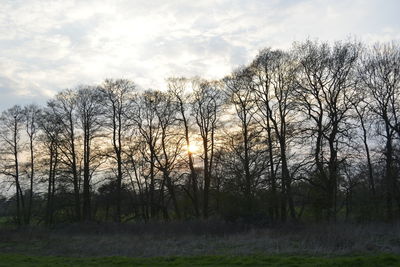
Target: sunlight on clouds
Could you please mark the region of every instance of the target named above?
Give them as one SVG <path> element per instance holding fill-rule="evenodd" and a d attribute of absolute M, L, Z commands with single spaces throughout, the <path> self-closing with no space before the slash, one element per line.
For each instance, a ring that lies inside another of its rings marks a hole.
<path fill-rule="evenodd" d="M 118 19 L 107 24 L 101 30 L 100 34 L 103 38 L 107 38 L 111 40 L 118 40 L 127 41 L 127 43 L 146 43 L 149 39 L 162 34 L 162 27 L 163 29 L 162 21 L 155 17 L 151 18 L 142 17 L 140 18 L 135 18 L 131 20 Z"/>
<path fill-rule="evenodd" d="M 45 96 L 50 97 L 48 98 L 54 97 L 55 93 L 53 90 L 47 89 L 39 89 L 40 93 Z"/>
<path fill-rule="evenodd" d="M 400 42 L 400 31 L 396 31 L 396 30 L 390 27 L 386 27 L 384 28 L 383 28 L 381 33 L 377 34 L 370 33 L 365 35 L 363 39 L 367 42 L 369 43 L 384 42 L 388 42 L 395 41 Z"/>
<path fill-rule="evenodd" d="M 26 88 L 25 89 L 21 89 L 15 90 L 16 97 L 17 96 L 28 96 L 32 95 L 32 91 L 30 89 Z"/>
<path fill-rule="evenodd" d="M 223 78 L 223 77 L 233 70 L 226 60 L 220 59 L 218 60 L 212 60 L 212 64 L 210 64 L 209 68 L 206 70 L 205 75 L 212 78 L 217 79 Z"/>
<path fill-rule="evenodd" d="M 263 47 L 288 48 L 294 40 L 303 40 L 308 37 L 331 41 L 345 38 L 352 34 L 367 41 L 400 39 L 400 25 L 393 10 L 400 6 L 398 2 L 390 0 L 383 6 L 376 0 L 359 1 L 329 0 L 290 1 L 282 0 L 266 1 L 258 0 L 242 1 L 238 0 L 200 1 L 196 2 L 176 0 L 167 1 L 157 0 L 152 1 L 136 0 L 101 1 L 89 0 L 84 1 L 72 0 L 41 1 L 37 0 L 6 0 L 0 2 L 0 50 L 0 83 L 13 90 L 16 96 L 25 95 L 35 95 L 44 101 L 49 96 L 66 87 L 73 87 L 79 84 L 100 82 L 105 78 L 125 78 L 132 79 L 142 88 L 165 88 L 165 79 L 169 76 L 200 76 L 211 79 L 220 78 L 239 66 L 248 63 Z M 13 102 L 18 104 L 18 97 L 14 97 Z"/>

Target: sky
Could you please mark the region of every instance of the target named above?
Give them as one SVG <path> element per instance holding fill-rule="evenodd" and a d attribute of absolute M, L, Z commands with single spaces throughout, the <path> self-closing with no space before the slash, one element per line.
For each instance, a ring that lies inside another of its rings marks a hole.
<path fill-rule="evenodd" d="M 349 38 L 355 38 L 366 43 L 381 41 L 391 41 L 400 42 L 400 1 L 395 0 L 196 0 L 55 0 L 0 0 L 0 111 L 17 104 L 44 103 L 55 94 L 63 89 L 85 84 L 97 84 L 107 78 L 121 78 L 132 79 L 140 88 L 165 89 L 165 78 L 173 76 L 201 76 L 208 79 L 218 79 L 240 66 L 247 64 L 257 55 L 258 51 L 266 47 L 288 49 L 294 41 L 303 41 L 309 38 L 332 42 Z"/>

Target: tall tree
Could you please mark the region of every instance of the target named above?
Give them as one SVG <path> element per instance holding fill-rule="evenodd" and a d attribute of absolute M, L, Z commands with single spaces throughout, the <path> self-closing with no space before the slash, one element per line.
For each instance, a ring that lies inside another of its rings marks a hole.
<path fill-rule="evenodd" d="M 209 214 L 209 199 L 210 185 L 212 177 L 214 155 L 216 144 L 215 136 L 218 124 L 218 114 L 222 106 L 221 83 L 214 81 L 209 81 L 198 79 L 193 81 L 193 86 L 194 90 L 193 94 L 194 98 L 192 103 L 193 107 L 193 115 L 195 118 L 201 138 L 203 147 L 203 177 L 204 181 L 203 190 L 203 214 L 204 218 L 207 218 Z"/>
<path fill-rule="evenodd" d="M 16 221 L 18 225 L 22 224 L 24 222 L 25 206 L 24 196 L 21 184 L 20 161 L 20 154 L 22 151 L 21 136 L 24 123 L 24 118 L 23 109 L 18 105 L 16 105 L 3 112 L 0 117 L 0 124 L 2 128 L 0 132 L 0 137 L 3 144 L 1 153 L 4 157 L 2 160 L 3 165 L 1 171 L 2 174 L 13 178 L 13 182 L 15 186 L 16 210 Z"/>
<path fill-rule="evenodd" d="M 180 115 L 180 118 L 178 118 L 182 123 L 186 145 L 186 149 L 188 160 L 188 164 L 190 172 L 190 177 L 189 181 L 190 189 L 188 194 L 193 204 L 194 209 L 196 217 L 200 217 L 200 208 L 198 194 L 198 177 L 197 173 L 195 169 L 194 162 L 193 151 L 191 150 L 192 144 L 190 136 L 191 130 L 190 111 L 189 106 L 190 96 L 186 92 L 190 84 L 190 80 L 185 78 L 169 78 L 168 81 L 168 85 L 169 91 L 173 96 L 177 103 Z"/>
<path fill-rule="evenodd" d="M 279 158 L 281 169 L 281 220 L 286 221 L 287 206 L 289 209 L 289 213 L 292 220 L 296 220 L 296 216 L 292 192 L 292 179 L 289 167 L 288 143 L 293 134 L 293 123 L 295 119 L 293 95 L 295 76 L 295 65 L 293 60 L 289 54 L 279 50 L 273 51 L 267 49 L 261 52 L 253 63 L 256 83 L 255 91 L 258 99 L 258 103 L 260 114 L 262 115 L 264 128 L 267 128 L 268 136 L 271 140 L 271 131 L 275 135 L 279 148 Z"/>
<path fill-rule="evenodd" d="M 135 88 L 134 83 L 128 80 L 118 79 L 120 80 L 109 80 L 109 79 L 104 82 L 100 88 L 100 93 L 102 97 L 104 111 L 103 111 L 106 121 L 102 124 L 111 130 L 112 134 L 111 140 L 114 153 L 113 158 L 116 162 L 117 167 L 116 176 L 116 214 L 115 219 L 117 222 L 121 222 L 121 192 L 123 176 L 123 162 L 124 136 L 128 130 L 129 124 L 127 117 L 127 113 L 131 107 L 132 101 L 131 101 Z"/>
<path fill-rule="evenodd" d="M 232 134 L 234 125 L 228 125 L 229 129 L 227 135 L 231 135 L 233 149 L 240 162 L 239 166 L 237 166 L 239 178 L 243 178 L 245 202 L 245 206 L 248 213 L 252 213 L 254 204 L 254 195 L 257 183 L 266 166 L 259 159 L 267 156 L 259 149 L 261 136 L 261 132 L 257 124 L 256 114 L 257 108 L 254 88 L 255 84 L 253 77 L 253 73 L 251 68 L 244 68 L 236 71 L 231 75 L 224 78 L 225 87 L 224 90 L 228 99 L 228 103 L 234 106 L 235 114 L 239 122 L 239 138 Z M 233 123 L 237 125 L 237 119 Z"/>
<path fill-rule="evenodd" d="M 181 216 L 181 212 L 178 204 L 175 181 L 172 178 L 172 172 L 176 166 L 178 157 L 181 153 L 182 149 L 182 143 L 183 139 L 179 133 L 177 133 L 178 125 L 177 115 L 178 109 L 177 103 L 173 99 L 172 94 L 168 93 L 158 92 L 154 92 L 159 95 L 156 98 L 156 114 L 160 129 L 160 139 L 156 147 L 156 150 L 154 154 L 157 162 L 157 168 L 163 173 L 163 182 L 166 186 L 174 206 L 176 216 L 179 220 Z"/>
<path fill-rule="evenodd" d="M 358 97 L 355 97 L 353 101 L 353 108 L 355 112 L 356 117 L 359 123 L 360 127 L 362 131 L 362 136 L 361 136 L 365 151 L 366 155 L 366 160 L 368 172 L 368 179 L 370 192 L 372 197 L 375 198 L 376 194 L 375 181 L 372 162 L 371 151 L 368 138 L 370 137 L 368 133 L 369 129 L 368 125 L 372 123 L 368 122 L 370 116 L 368 100 L 368 95 L 365 91 L 363 87 L 356 87 Z"/>
<path fill-rule="evenodd" d="M 82 212 L 83 220 L 87 221 L 91 220 L 92 213 L 91 204 L 91 181 L 93 169 L 92 167 L 93 160 L 92 149 L 93 141 L 101 129 L 100 119 L 102 110 L 101 107 L 102 102 L 98 87 L 86 86 L 80 88 L 77 92 L 76 100 L 77 102 L 77 113 L 79 120 L 79 125 L 83 132 L 83 203 Z"/>
<path fill-rule="evenodd" d="M 134 106 L 130 113 L 130 117 L 137 128 L 142 139 L 146 145 L 144 148 L 142 145 L 142 155 L 149 165 L 148 174 L 143 176 L 151 178 L 148 187 L 147 202 L 150 207 L 150 216 L 154 219 L 158 212 L 159 208 L 156 204 L 155 188 L 156 184 L 156 176 L 157 172 L 156 165 L 156 146 L 161 134 L 161 130 L 157 116 L 156 109 L 158 103 L 157 95 L 151 91 L 146 91 L 134 98 Z"/>
<path fill-rule="evenodd" d="M 26 127 L 26 131 L 29 141 L 29 153 L 30 161 L 29 184 L 29 197 L 27 211 L 25 219 L 25 224 L 29 224 L 31 219 L 31 215 L 33 203 L 33 193 L 34 195 L 33 188 L 35 171 L 35 167 L 34 144 L 38 132 L 37 128 L 38 120 L 40 116 L 40 108 L 36 105 L 29 105 L 24 107 L 24 118 Z"/>
<path fill-rule="evenodd" d="M 339 167 L 341 160 L 339 157 L 339 146 L 343 143 L 351 128 L 348 123 L 349 115 L 349 111 L 352 107 L 352 102 L 351 100 L 355 93 L 354 88 L 354 79 L 355 65 L 357 61 L 360 49 L 359 44 L 348 42 L 343 43 L 337 42 L 332 46 L 326 43 L 320 43 L 308 41 L 295 46 L 295 52 L 299 62 L 297 88 L 296 95 L 300 109 L 306 119 L 304 123 L 307 127 L 306 132 L 315 138 L 314 145 L 314 156 L 318 179 L 318 181 L 310 181 L 314 184 L 323 189 L 325 197 L 323 198 L 325 215 L 328 220 L 335 220 L 337 212 L 337 195 L 339 175 Z M 328 155 L 327 160 L 325 157 L 326 151 Z"/>
<path fill-rule="evenodd" d="M 398 45 L 390 44 L 381 45 L 377 44 L 365 54 L 361 62 L 361 67 L 359 73 L 359 77 L 364 87 L 367 91 L 370 99 L 372 100 L 369 106 L 371 110 L 383 125 L 385 142 L 385 152 L 384 152 L 386 163 L 385 169 L 386 205 L 386 217 L 388 221 L 394 219 L 393 203 L 396 199 L 399 205 L 400 203 L 396 173 L 394 149 L 394 135 L 396 132 L 400 135 L 399 127 L 400 95 L 400 49 Z"/>
<path fill-rule="evenodd" d="M 48 166 L 47 177 L 47 193 L 46 208 L 45 223 L 48 225 L 52 225 L 54 222 L 54 209 L 55 203 L 56 181 L 56 177 L 58 168 L 59 158 L 59 146 L 61 142 L 62 123 L 57 115 L 53 113 L 51 109 L 47 109 L 42 113 L 38 123 L 41 130 L 42 134 L 41 138 L 47 153 L 45 154 L 48 158 L 46 160 Z"/>
<path fill-rule="evenodd" d="M 77 132 L 78 108 L 78 99 L 77 92 L 70 89 L 66 89 L 56 95 L 54 99 L 48 102 L 48 106 L 57 118 L 62 127 L 64 137 L 62 138 L 64 141 L 60 146 L 60 152 L 63 156 L 64 163 L 69 169 L 72 176 L 72 180 L 74 196 L 75 219 L 80 222 L 81 218 L 81 175 L 79 163 L 79 147 L 77 143 L 79 136 Z"/>

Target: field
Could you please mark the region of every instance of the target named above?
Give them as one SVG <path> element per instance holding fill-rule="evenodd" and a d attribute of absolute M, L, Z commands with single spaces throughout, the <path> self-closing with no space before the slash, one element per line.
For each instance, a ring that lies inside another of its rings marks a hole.
<path fill-rule="evenodd" d="M 64 225 L 49 229 L 38 227 L 18 229 L 7 227 L 0 227 L 0 266 L 170 266 L 400 266 L 400 226 L 384 224 L 355 225 L 349 224 L 323 225 L 289 225 L 264 228 L 248 228 L 242 225 L 236 225 L 218 222 L 184 222 L 180 223 L 125 224 L 123 225 L 105 224 Z"/>

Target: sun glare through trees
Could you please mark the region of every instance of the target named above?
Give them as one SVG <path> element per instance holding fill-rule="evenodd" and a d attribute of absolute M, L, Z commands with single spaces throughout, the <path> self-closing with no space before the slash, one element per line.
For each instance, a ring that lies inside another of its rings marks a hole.
<path fill-rule="evenodd" d="M 189 152 L 193 154 L 197 152 L 198 151 L 199 151 L 198 145 L 191 143 L 191 144 L 187 146 L 188 153 Z"/>

